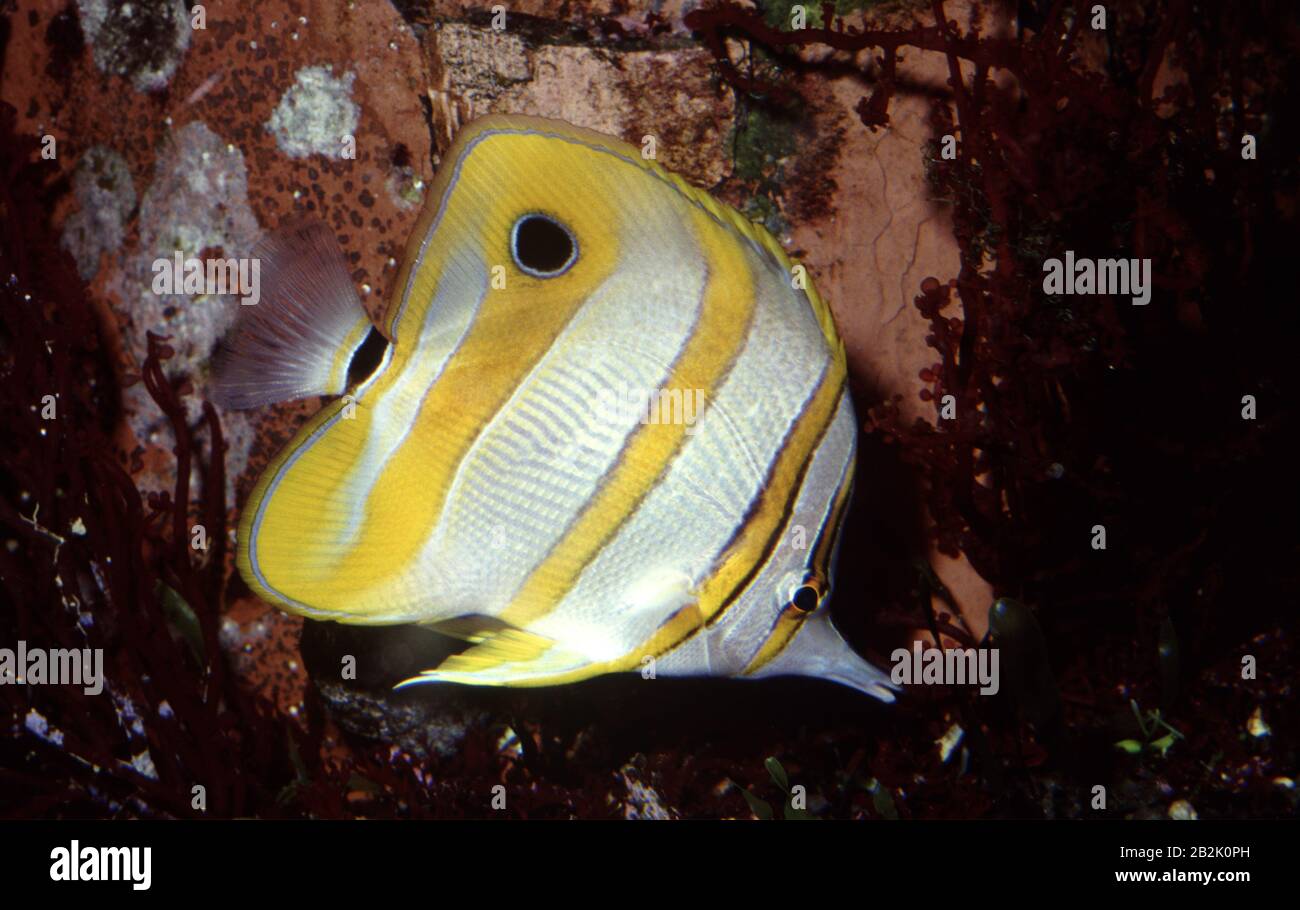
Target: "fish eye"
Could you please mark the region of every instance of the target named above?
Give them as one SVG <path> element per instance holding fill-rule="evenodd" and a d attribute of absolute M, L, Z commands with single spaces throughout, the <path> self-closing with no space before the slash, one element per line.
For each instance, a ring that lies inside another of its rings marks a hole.
<path fill-rule="evenodd" d="M 783 606 L 792 606 L 802 614 L 811 614 L 823 603 L 828 588 L 816 573 L 809 571 L 788 574 L 784 586 Z"/>
<path fill-rule="evenodd" d="M 821 594 L 818 588 L 810 582 L 805 582 L 795 589 L 791 597 L 791 603 L 799 612 L 810 613 L 816 610 L 821 600 Z"/>
<path fill-rule="evenodd" d="M 577 242 L 569 229 L 548 215 L 532 213 L 523 216 L 516 221 L 511 233 L 511 251 L 516 265 L 525 272 L 536 277 L 549 278 L 564 274 L 577 258 Z"/>
<path fill-rule="evenodd" d="M 784 608 L 794 607 L 803 614 L 810 614 L 823 604 L 830 589 L 821 576 L 809 569 L 805 569 L 801 572 L 790 572 L 777 590 L 777 604 Z"/>

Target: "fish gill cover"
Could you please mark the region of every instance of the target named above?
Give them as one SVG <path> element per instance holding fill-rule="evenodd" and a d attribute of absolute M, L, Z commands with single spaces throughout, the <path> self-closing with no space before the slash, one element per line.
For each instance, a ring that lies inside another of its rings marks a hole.
<path fill-rule="evenodd" d="M 844 3 L 802 7 L 772 3 L 705 3 L 655 12 L 570 3 L 566 19 L 523 4 L 498 31 L 486 6 L 414 1 L 329 18 L 266 3 L 257 19 L 213 5 L 207 32 L 178 31 L 171 4 L 72 4 L 54 14 L 20 2 L 1 17 L 0 162 L 0 648 L 103 649 L 104 686 L 1 685 L 0 810 L 13 817 L 824 817 L 829 818 L 1282 816 L 1296 813 L 1296 494 L 1293 276 L 1297 158 L 1298 25 L 1288 4 L 1108 3 L 1098 29 L 1094 3 Z M 841 549 L 835 620 L 876 661 L 914 640 L 1001 650 L 1004 692 L 918 684 L 892 709 L 817 684 L 605 679 L 556 690 L 392 694 L 387 687 L 443 646 L 419 631 L 297 624 L 256 602 L 233 572 L 229 528 L 258 468 L 304 413 L 284 405 L 258 428 L 203 401 L 207 355 L 224 322 L 215 299 L 148 300 L 139 266 L 162 248 L 237 254 L 255 227 L 314 210 L 339 232 L 373 315 L 413 221 L 412 208 L 458 123 L 487 109 L 576 117 L 635 142 L 656 135 L 664 160 L 806 250 L 847 342 L 862 421 L 857 493 Z M 1044 285 L 1044 263 L 1067 255 L 1151 260 L 1149 304 Z M 328 120 L 357 131 L 358 160 L 334 157 L 309 126 Z M 882 311 L 861 279 L 890 266 L 888 240 L 908 234 Z M 359 678 L 339 680 L 339 663 L 351 656 Z"/>

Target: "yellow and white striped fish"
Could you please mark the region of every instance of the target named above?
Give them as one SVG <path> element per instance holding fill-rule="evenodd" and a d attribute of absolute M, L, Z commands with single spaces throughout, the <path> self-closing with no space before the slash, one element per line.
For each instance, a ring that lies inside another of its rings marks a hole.
<path fill-rule="evenodd" d="M 262 246 L 262 300 L 239 321 L 215 365 L 214 401 L 246 408 L 299 395 L 340 395 L 304 426 L 263 474 L 242 513 L 237 562 L 244 579 L 265 600 L 310 618 L 360 624 L 424 623 L 473 645 L 411 681 L 521 686 L 558 684 L 653 665 L 656 675 L 758 677 L 805 675 L 833 680 L 891 702 L 889 677 L 853 652 L 830 623 L 827 603 L 840 526 L 851 491 L 857 426 L 846 383 L 845 354 L 825 303 L 792 274 L 792 263 L 770 234 L 615 139 L 553 120 L 491 115 L 468 124 L 447 153 L 406 251 L 395 295 L 377 332 L 364 315 L 330 232 L 322 225 L 303 226 Z"/>

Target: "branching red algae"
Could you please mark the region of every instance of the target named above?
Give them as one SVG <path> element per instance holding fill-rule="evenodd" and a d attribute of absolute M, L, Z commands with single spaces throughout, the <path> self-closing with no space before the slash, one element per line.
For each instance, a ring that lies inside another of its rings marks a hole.
<path fill-rule="evenodd" d="M 1157 631 L 1171 617 L 1185 657 L 1206 667 L 1252 647 L 1246 639 L 1282 620 L 1281 604 L 1295 601 L 1296 534 L 1278 502 L 1300 500 L 1296 471 L 1284 454 L 1295 435 L 1296 372 L 1284 367 L 1297 334 L 1295 311 L 1276 297 L 1294 228 L 1297 136 L 1282 112 L 1294 105 L 1295 49 L 1275 51 L 1278 36 L 1300 34 L 1286 5 L 1264 1 L 1208 8 L 1185 2 L 1107 4 L 1107 31 L 1091 35 L 1092 4 L 1059 1 L 1013 39 L 961 32 L 934 0 L 931 24 L 890 30 L 848 27 L 823 3 L 824 27 L 781 32 L 758 12 L 727 2 L 687 14 L 687 22 L 713 51 L 721 75 L 737 92 L 790 107 L 820 69 L 842 75 L 844 55 L 809 64 L 792 53 L 808 47 L 874 55 L 858 75 L 867 90 L 856 109 L 864 128 L 888 128 L 890 102 L 900 90 L 899 52 L 939 52 L 947 57 L 950 97 L 932 100 L 929 172 L 933 196 L 949 206 L 961 255 L 960 272 L 924 280 L 915 301 L 936 360 L 920 372 L 920 398 L 935 407 L 932 420 L 904 421 L 901 396 L 875 402 L 866 421 L 866 448 L 888 444 L 917 476 L 932 539 L 944 554 L 964 553 L 1000 596 L 1018 597 L 1037 607 L 1053 644 L 1073 734 L 1051 733 L 1059 760 L 1078 759 L 1094 779 L 1120 774 L 1110 753 L 1079 742 L 1110 735 L 1105 694 L 1095 691 L 1089 670 L 1149 704 L 1160 703 Z M 1080 256 L 1150 258 L 1155 287 L 1150 305 L 1137 308 L 1122 296 L 1070 297 L 1043 291 L 1043 262 L 1069 250 Z M 965 728 L 988 727 L 982 773 L 1005 748 L 1023 759 L 1036 733 L 977 698 L 966 701 Z M 727 55 L 727 34 L 766 48 L 799 74 L 801 82 L 741 72 Z M 837 594 L 885 617 L 912 609 L 913 589 L 881 604 L 878 591 Z M 1234 688 L 1239 700 L 1286 698 L 1264 683 Z M 1295 730 L 1275 741 L 1278 769 L 1294 758 Z M 1203 684 L 1183 705 L 1197 724 L 1212 722 L 1192 705 L 1209 696 Z M 1239 734 L 1219 726 L 1213 740 L 1231 753 Z M 1106 44 L 1105 61 L 1089 65 L 1082 44 Z M 1268 418 L 1243 419 L 1247 400 L 1268 404 Z M 1105 551 L 1091 549 L 1090 536 L 1099 524 L 1110 534 Z M 1242 155 L 1246 135 L 1270 149 L 1254 158 Z M 956 157 L 942 155 L 944 136 L 952 137 Z"/>

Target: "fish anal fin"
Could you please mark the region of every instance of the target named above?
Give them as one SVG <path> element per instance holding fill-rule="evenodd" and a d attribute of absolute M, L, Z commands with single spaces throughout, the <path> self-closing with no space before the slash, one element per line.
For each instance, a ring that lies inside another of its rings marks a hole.
<path fill-rule="evenodd" d="M 591 664 L 589 659 L 560 647 L 550 638 L 510 626 L 491 633 L 481 627 L 475 632 L 472 624 L 450 627 L 465 633 L 480 636 L 481 641 L 463 652 L 449 657 L 435 668 L 398 684 L 395 689 L 422 683 L 449 682 L 470 685 L 495 686 L 535 686 L 582 678 L 583 669 Z M 430 625 L 438 632 L 440 623 Z M 469 617 L 470 621 L 483 617 Z"/>

